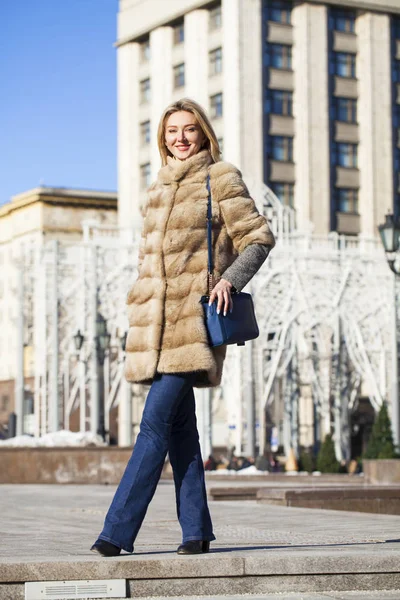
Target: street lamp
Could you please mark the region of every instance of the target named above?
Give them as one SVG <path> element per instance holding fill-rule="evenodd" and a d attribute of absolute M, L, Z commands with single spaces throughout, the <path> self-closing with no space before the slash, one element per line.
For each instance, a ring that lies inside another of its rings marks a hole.
<path fill-rule="evenodd" d="M 107 331 L 107 322 L 101 314 L 98 314 L 96 321 L 96 347 L 98 360 L 100 365 L 104 365 L 105 352 L 108 348 L 110 344 L 111 336 Z"/>
<path fill-rule="evenodd" d="M 82 335 L 80 330 L 78 329 L 77 333 L 73 336 L 75 347 L 78 355 L 82 347 L 84 339 L 84 336 Z"/>
<path fill-rule="evenodd" d="M 399 250 L 400 240 L 400 223 L 399 219 L 395 219 L 393 214 L 388 213 L 385 218 L 385 223 L 378 226 L 379 233 L 387 256 L 388 263 L 391 269 L 398 276 L 400 272 L 395 265 L 395 258 L 394 254 Z"/>
<path fill-rule="evenodd" d="M 394 217 L 393 213 L 388 213 L 385 218 L 385 222 L 378 227 L 382 243 L 384 247 L 388 264 L 390 268 L 395 275 L 394 282 L 393 317 L 392 340 L 393 344 L 392 395 L 392 412 L 391 416 L 392 422 L 394 443 L 397 447 L 400 442 L 400 417 L 398 375 L 398 361 L 399 351 L 397 330 L 398 332 L 398 320 L 397 297 L 396 289 L 400 274 L 400 269 L 396 260 L 396 256 L 400 247 L 400 220 Z"/>

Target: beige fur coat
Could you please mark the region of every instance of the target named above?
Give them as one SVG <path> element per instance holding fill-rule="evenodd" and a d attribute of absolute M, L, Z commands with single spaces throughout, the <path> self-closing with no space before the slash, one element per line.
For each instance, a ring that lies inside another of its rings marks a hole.
<path fill-rule="evenodd" d="M 212 196 L 212 216 L 214 272 L 216 281 L 247 245 L 256 243 L 274 245 L 274 238 L 264 217 L 260 215 L 243 182 L 240 173 L 233 165 L 223 162 L 214 163 L 208 151 L 204 150 L 183 162 L 169 157 L 168 164 L 160 169 L 157 180 L 150 188 L 145 209 L 139 256 L 139 274 L 127 297 L 129 328 L 126 346 L 125 376 L 128 381 L 149 384 L 157 373 L 199 372 L 194 385 L 198 387 L 216 386 L 220 384 L 226 346 L 209 348 L 200 297 L 207 292 L 207 238 L 206 229 L 207 197 L 206 178 L 209 171 Z"/>

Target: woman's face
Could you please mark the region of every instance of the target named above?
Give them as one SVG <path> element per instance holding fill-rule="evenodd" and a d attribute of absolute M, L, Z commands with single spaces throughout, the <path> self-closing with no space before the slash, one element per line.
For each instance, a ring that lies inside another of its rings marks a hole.
<path fill-rule="evenodd" d="M 206 138 L 197 122 L 196 117 L 191 112 L 185 111 L 178 111 L 169 116 L 166 123 L 165 134 L 165 142 L 168 149 L 175 158 L 183 161 L 199 152 Z"/>

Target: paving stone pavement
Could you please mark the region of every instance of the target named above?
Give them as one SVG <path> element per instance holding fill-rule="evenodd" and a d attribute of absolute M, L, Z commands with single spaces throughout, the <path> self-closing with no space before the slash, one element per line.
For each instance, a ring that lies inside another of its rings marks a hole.
<path fill-rule="evenodd" d="M 217 540 L 211 544 L 214 551 L 238 552 L 249 549 L 282 552 L 295 549 L 306 550 L 338 547 L 349 552 L 353 546 L 365 550 L 373 548 L 400 550 L 400 517 L 396 516 L 259 505 L 250 501 L 234 502 L 209 502 Z M 89 485 L 0 485 L 0 561 L 16 560 L 21 561 L 42 558 L 73 556 L 92 560 L 94 555 L 87 551 L 102 528 L 104 516 L 115 491 L 115 486 Z M 171 553 L 181 541 L 181 532 L 176 516 L 173 483 L 161 481 L 135 544 L 135 554 L 163 552 Z"/>
<path fill-rule="evenodd" d="M 0 583 L 58 579 L 57 572 L 62 573 L 61 579 L 101 579 L 111 574 L 129 579 L 134 571 L 135 583 L 130 593 L 138 599 L 153 591 L 147 584 L 150 579 L 160 582 L 170 578 L 168 595 L 160 586 L 155 593 L 158 600 L 163 596 L 206 600 L 214 591 L 215 581 L 220 585 L 212 598 L 222 600 L 241 598 L 311 600 L 328 598 L 362 600 L 399 599 L 400 577 L 400 516 L 368 514 L 260 505 L 253 502 L 211 502 L 210 507 L 217 539 L 212 545 L 212 553 L 198 557 L 179 557 L 175 551 L 181 540 L 181 532 L 176 518 L 173 482 L 161 481 L 135 545 L 135 552 L 107 560 L 88 551 L 101 529 L 104 517 L 115 490 L 115 486 L 87 485 L 0 485 Z M 359 595 L 334 595 L 332 591 L 324 591 L 322 574 L 335 573 L 336 580 L 331 578 L 330 590 L 360 589 Z M 278 587 L 265 589 L 266 576 L 272 578 L 277 574 L 282 576 Z M 294 575 L 302 581 L 303 590 L 288 584 L 288 577 Z M 380 590 L 378 596 L 371 595 L 377 580 L 381 590 L 390 589 L 390 594 Z M 251 596 L 249 592 L 268 593 L 263 596 Z M 385 571 L 386 580 L 375 577 Z M 305 593 L 301 595 L 288 594 L 296 591 Z M 0 599 L 9 598 L 0 591 Z M 201 577 L 201 587 L 194 585 Z M 204 582 L 210 577 L 208 587 Z M 355 579 L 348 579 L 355 572 Z"/>

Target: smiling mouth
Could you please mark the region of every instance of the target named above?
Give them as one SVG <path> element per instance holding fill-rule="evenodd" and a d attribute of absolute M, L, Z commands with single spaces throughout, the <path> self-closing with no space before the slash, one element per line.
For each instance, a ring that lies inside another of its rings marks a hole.
<path fill-rule="evenodd" d="M 187 145 L 183 146 L 177 146 L 177 149 L 180 150 L 185 150 L 191 147 L 189 146 L 191 145 Z"/>

